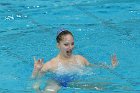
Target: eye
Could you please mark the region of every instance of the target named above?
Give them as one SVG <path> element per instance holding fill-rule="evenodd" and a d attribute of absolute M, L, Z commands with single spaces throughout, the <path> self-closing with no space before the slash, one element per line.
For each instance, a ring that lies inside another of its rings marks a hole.
<path fill-rule="evenodd" d="M 74 41 L 73 43 L 70 45 L 74 45 Z"/>
<path fill-rule="evenodd" d="M 68 44 L 63 44 L 66 46 L 68 46 Z"/>

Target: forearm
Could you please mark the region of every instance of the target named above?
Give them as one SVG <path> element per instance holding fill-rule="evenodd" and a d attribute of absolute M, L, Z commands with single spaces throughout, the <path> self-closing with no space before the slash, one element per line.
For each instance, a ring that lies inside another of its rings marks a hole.
<path fill-rule="evenodd" d="M 97 63 L 91 64 L 91 63 L 87 66 L 90 67 L 95 67 L 106 68 L 110 68 L 108 69 L 112 68 L 112 66 L 105 63 Z"/>
<path fill-rule="evenodd" d="M 38 78 L 38 79 L 42 77 L 43 76 L 45 72 L 41 71 L 43 70 L 38 70 L 34 69 L 32 73 L 32 74 L 31 78 L 34 79 Z"/>
<path fill-rule="evenodd" d="M 99 67 L 106 68 L 110 68 L 108 69 L 112 68 L 112 66 L 105 63 L 99 63 L 97 64 Z"/>
<path fill-rule="evenodd" d="M 41 93 L 40 85 L 41 85 L 43 74 L 44 76 L 44 72 L 41 70 L 33 70 L 32 77 L 32 78 L 34 81 L 33 86 L 32 86 L 34 90 L 38 93 L 38 92 Z"/>
<path fill-rule="evenodd" d="M 39 70 L 34 69 L 32 73 L 32 74 L 31 78 L 35 78 L 38 77 L 39 73 Z"/>
<path fill-rule="evenodd" d="M 39 92 L 40 93 L 41 89 L 40 91 L 41 79 L 37 79 L 34 83 L 32 87 L 37 93 Z"/>
<path fill-rule="evenodd" d="M 112 55 L 111 58 L 111 64 L 107 64 L 104 62 L 97 62 L 93 64 L 90 63 L 89 66 L 93 67 L 93 66 L 105 68 L 109 69 L 113 69 L 118 66 L 118 62 L 119 63 L 117 59 L 116 55 Z"/>

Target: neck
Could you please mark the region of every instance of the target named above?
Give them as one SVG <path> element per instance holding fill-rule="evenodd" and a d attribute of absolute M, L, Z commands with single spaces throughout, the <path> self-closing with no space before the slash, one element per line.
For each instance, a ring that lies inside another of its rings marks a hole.
<path fill-rule="evenodd" d="M 64 60 L 69 60 L 73 57 L 72 56 L 68 57 L 63 56 L 61 53 L 57 56 L 61 59 Z"/>

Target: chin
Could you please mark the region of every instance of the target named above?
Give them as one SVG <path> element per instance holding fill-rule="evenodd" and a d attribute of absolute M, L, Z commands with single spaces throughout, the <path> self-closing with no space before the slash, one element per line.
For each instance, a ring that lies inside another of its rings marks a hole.
<path fill-rule="evenodd" d="M 65 57 L 69 58 L 73 55 L 71 53 L 70 55 L 66 55 Z"/>

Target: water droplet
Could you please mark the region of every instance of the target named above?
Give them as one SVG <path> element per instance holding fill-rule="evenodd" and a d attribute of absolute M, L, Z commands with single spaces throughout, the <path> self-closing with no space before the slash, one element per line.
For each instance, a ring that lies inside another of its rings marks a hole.
<path fill-rule="evenodd" d="M 26 25 L 26 27 L 29 27 L 31 25 Z"/>
<path fill-rule="evenodd" d="M 41 6 L 36 6 L 38 8 Z"/>
<path fill-rule="evenodd" d="M 5 17 L 5 20 L 14 20 L 14 17 L 12 16 L 9 16 Z"/>
<path fill-rule="evenodd" d="M 16 15 L 17 17 L 21 17 L 21 15 Z"/>
<path fill-rule="evenodd" d="M 27 16 L 28 15 L 23 16 L 26 18 Z"/>
<path fill-rule="evenodd" d="M 78 31 L 81 31 L 81 29 L 78 29 Z"/>

